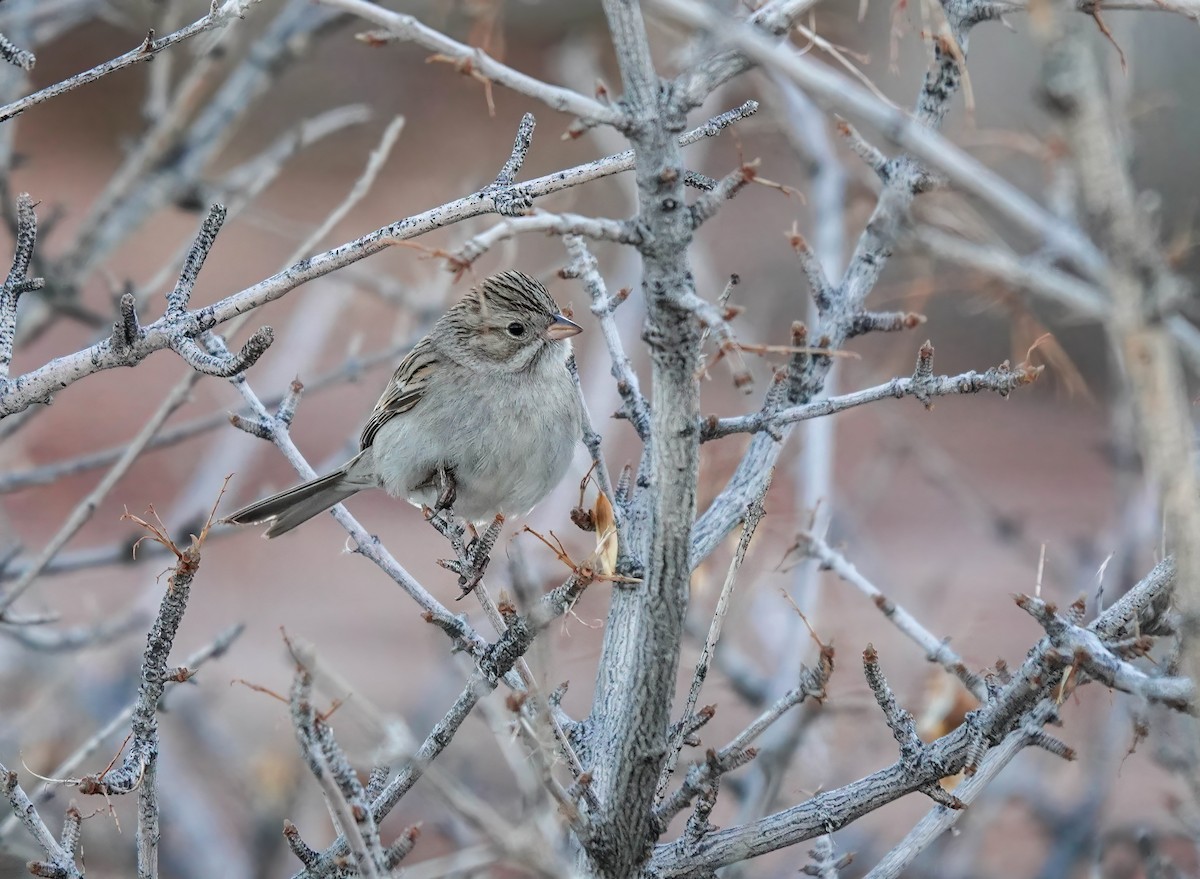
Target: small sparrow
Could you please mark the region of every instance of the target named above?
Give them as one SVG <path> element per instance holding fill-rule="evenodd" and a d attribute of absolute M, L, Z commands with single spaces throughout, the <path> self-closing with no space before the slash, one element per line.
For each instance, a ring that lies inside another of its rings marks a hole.
<path fill-rule="evenodd" d="M 581 413 L 574 382 L 567 368 L 571 338 L 582 329 L 562 315 L 544 285 L 528 275 L 510 270 L 490 277 L 446 313 L 400 363 L 361 433 L 359 454 L 333 472 L 250 505 L 230 515 L 225 521 L 237 524 L 271 524 L 264 536 L 277 537 L 363 489 L 381 488 L 416 505 L 447 508 L 475 525 L 491 521 L 497 515 L 525 515 L 563 478 L 581 435 Z"/>

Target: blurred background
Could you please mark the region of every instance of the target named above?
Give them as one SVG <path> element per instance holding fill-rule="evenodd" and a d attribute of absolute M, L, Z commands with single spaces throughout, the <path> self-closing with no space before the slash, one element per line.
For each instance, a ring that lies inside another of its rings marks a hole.
<path fill-rule="evenodd" d="M 1004 400 L 991 396 L 879 402 L 794 434 L 782 459 L 722 642 L 725 660 L 700 697 L 718 711 L 701 735 L 705 746 L 725 744 L 814 647 L 782 592 L 788 592 L 838 659 L 826 704 L 801 710 L 766 762 L 735 774 L 712 820 L 724 827 L 890 765 L 896 750 L 857 668 L 862 648 L 873 642 L 896 692 L 931 736 L 952 727 L 971 706 L 968 696 L 851 587 L 788 556 L 797 532 L 815 520 L 869 579 L 957 649 L 974 670 L 1017 664 L 1041 633 L 1010 596 L 1034 590 L 1043 551 L 1042 595 L 1063 603 L 1103 586 L 1109 602 L 1151 567 L 1160 546 L 1155 500 L 1141 489 L 1123 394 L 1102 328 L 991 279 L 901 247 L 872 296 L 871 307 L 926 314 L 919 330 L 857 339 L 835 373 L 836 390 L 849 391 L 911 373 L 919 344 L 932 340 L 939 374 L 1031 360 L 1048 366 L 1041 382 Z M 496 86 L 491 92 L 415 45 L 355 41 L 369 26 L 302 2 L 262 0 L 245 21 L 37 106 L 0 128 L 11 170 L 2 192 L 8 212 L 20 191 L 40 202 L 39 263 L 49 289 L 24 301 L 14 375 L 88 344 L 112 325 L 117 296 L 135 289 L 144 323 L 160 316 L 183 253 L 212 201 L 232 210 L 200 277 L 192 305 L 216 301 L 278 271 L 350 190 L 387 125 L 399 114 L 406 124 L 372 190 L 312 253 L 486 186 L 507 158 L 521 113 L 534 111 L 539 125 L 522 177 L 537 176 L 625 148 L 609 130 L 561 140 L 571 119 Z M 377 741 L 357 702 L 402 715 L 422 737 L 460 691 L 465 667 L 407 597 L 373 565 L 345 551 L 346 534 L 327 516 L 269 544 L 253 528 L 212 535 L 173 656 L 179 661 L 235 622 L 246 627 L 229 652 L 170 697 L 161 725 L 164 876 L 284 877 L 298 869 L 278 830 L 289 817 L 314 847 L 332 837 L 319 792 L 298 751 L 285 705 L 242 682 L 286 694 L 293 670 L 279 630 L 308 641 L 354 687 L 333 724 L 364 772 Z M 164 588 L 162 554 L 130 558 L 137 528 L 120 516 L 154 509 L 179 541 L 198 529 L 231 473 L 223 513 L 296 480 L 277 449 L 228 425 L 241 400 L 227 381 L 204 377 L 166 427 L 189 435 L 143 453 L 23 600 L 23 610 L 60 613 L 52 629 L 87 635 L 87 648 L 31 643 L 0 626 L 0 760 L 33 785 L 134 698 L 145 630 Z M 586 329 L 575 341 L 585 389 L 612 467 L 636 460 L 637 440 L 627 422 L 607 418 L 619 403 L 583 288 L 556 275 L 567 259 L 560 240 L 530 235 L 496 247 L 459 279 L 439 257 L 497 221 L 487 216 L 430 234 L 302 287 L 254 314 L 246 331 L 271 324 L 277 342 L 247 376 L 261 397 L 278 399 L 295 376 L 313 387 L 301 401 L 292 436 L 318 471 L 344 455 L 405 347 L 478 278 L 510 266 L 542 277 Z M 1125 699 L 1094 685 L 1067 699 L 1061 736 L 1079 753 L 1073 764 L 1033 750 L 1021 754 L 958 826 L 910 869 L 913 877 L 1143 876 L 1147 845 L 1198 876 L 1196 800 L 1170 762 L 1186 743 L 1169 718 L 1150 715 L 1150 738 L 1140 743 Z M 836 278 L 875 202 L 876 182 L 816 111 L 803 114 L 778 84 L 758 73 L 736 79 L 693 116 L 695 123 L 753 97 L 759 114 L 688 150 L 689 167 L 717 177 L 754 158 L 772 186 L 750 186 L 702 229 L 692 255 L 700 294 L 714 299 L 734 272 L 741 340 L 781 346 L 810 305 L 789 234 L 794 227 L 816 244 Z M 50 476 L 40 469 L 128 443 L 189 368 L 165 351 L 134 368 L 95 374 L 0 427 L 0 576 L 10 579 L 45 546 L 109 466 Z M 1196 278 L 1194 233 L 1200 202 L 1200 26 L 1161 12 L 1104 12 L 1119 49 L 1096 36 L 1126 128 L 1130 164 L 1177 269 Z M 1074 190 L 1038 96 L 1039 55 L 1022 16 L 976 28 L 969 43 L 970 105 L 956 99 L 947 135 L 1056 210 L 1069 214 Z M 386 2 L 531 74 L 591 93 L 599 80 L 620 93 L 599 4 L 476 0 L 406 3 Z M 38 52 L 34 71 L 1 70 L 4 102 L 64 78 L 200 17 L 208 3 L 8 0 L 0 8 L 0 31 Z M 811 50 L 823 64 L 851 63 L 896 105 L 911 107 L 928 60 L 920 15 L 906 5 L 829 0 L 808 23 L 843 56 Z M 588 710 L 609 586 L 596 583 L 532 658 L 548 687 L 571 681 L 563 706 L 576 718 Z M 451 552 L 413 509 L 375 492 L 352 499 L 350 509 L 443 602 L 457 595 L 456 579 L 435 562 Z M 128 876 L 133 859 L 133 802 L 89 802 L 65 788 L 41 811 L 55 827 L 72 795 L 86 815 L 83 846 L 90 876 Z M 440 763 L 507 814 L 522 809 L 487 723 L 473 716 Z M 420 786 L 388 818 L 384 838 L 423 821 L 413 866 L 468 844 L 472 832 Z M 839 850 L 858 853 L 844 876 L 864 873 L 931 805 L 913 795 L 835 834 Z M 613 244 L 593 245 L 609 288 L 636 290 L 618 314 L 626 345 L 643 375 L 637 253 Z M 990 216 L 951 192 L 920 198 L 917 221 L 1028 247 Z M 621 218 L 635 210 L 629 175 L 584 184 L 538 203 L 545 209 Z M 554 531 L 578 558 L 595 539 L 569 524 L 588 459 L 582 447 L 567 481 L 532 514 L 531 525 Z M 730 542 L 694 575 L 694 638 L 685 645 L 680 674 L 686 688 L 733 547 Z M 704 384 L 704 410 L 724 415 L 756 410 L 778 356 L 749 357 L 758 383 L 750 397 L 735 392 L 722 363 Z M 494 590 L 507 586 L 506 555 L 521 553 L 552 587 L 567 571 L 537 540 L 509 525 L 488 571 Z M 738 435 L 703 446 L 703 504 L 721 489 L 747 443 Z M 792 876 L 806 860 L 800 847 L 743 865 L 738 876 Z M 651 31 L 661 70 L 687 62 L 683 34 L 658 22 Z M 3 826 L 7 875 L 35 853 L 20 827 Z M 841 211 L 817 216 L 813 174 L 842 182 Z M 100 771 L 126 735 L 122 726 L 78 772 Z M 833 162 L 817 163 L 804 145 L 812 137 L 831 146 Z M 167 144 L 137 166 L 151 129 Z M 474 602 L 452 606 L 491 634 Z"/>

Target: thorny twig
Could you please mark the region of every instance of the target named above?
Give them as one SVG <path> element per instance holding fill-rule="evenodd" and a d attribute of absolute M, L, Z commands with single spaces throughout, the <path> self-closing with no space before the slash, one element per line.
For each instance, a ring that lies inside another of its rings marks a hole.
<path fill-rule="evenodd" d="M 855 566 L 823 539 L 811 533 L 800 533 L 792 550 L 817 561 L 822 569 L 831 571 L 844 581 L 862 591 L 894 625 L 923 649 L 928 660 L 939 664 L 958 679 L 981 702 L 987 699 L 987 689 L 982 679 L 967 668 L 965 661 L 948 645 L 948 639 L 937 639 L 907 610 L 889 598 L 857 570 Z"/>

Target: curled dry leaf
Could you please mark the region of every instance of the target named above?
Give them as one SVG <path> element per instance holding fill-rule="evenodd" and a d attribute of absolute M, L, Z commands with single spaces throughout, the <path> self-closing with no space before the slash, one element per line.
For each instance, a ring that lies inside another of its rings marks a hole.
<path fill-rule="evenodd" d="M 615 574 L 619 548 L 614 511 L 611 502 L 603 492 L 599 492 L 592 512 L 597 537 L 596 552 L 598 566 L 602 574 L 608 575 Z"/>

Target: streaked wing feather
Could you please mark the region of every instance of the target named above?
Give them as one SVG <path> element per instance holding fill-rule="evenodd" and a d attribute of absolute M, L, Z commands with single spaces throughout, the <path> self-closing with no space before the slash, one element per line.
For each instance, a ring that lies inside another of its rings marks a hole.
<path fill-rule="evenodd" d="M 360 440 L 360 448 L 365 449 L 371 445 L 379 429 L 391 418 L 409 411 L 422 399 L 432 372 L 436 367 L 438 359 L 434 348 L 427 337 L 417 344 L 400 363 L 376 405 L 370 418 L 363 429 Z"/>

